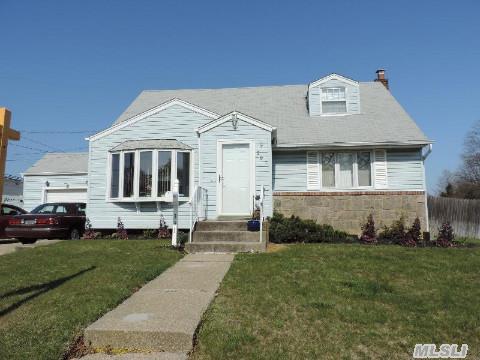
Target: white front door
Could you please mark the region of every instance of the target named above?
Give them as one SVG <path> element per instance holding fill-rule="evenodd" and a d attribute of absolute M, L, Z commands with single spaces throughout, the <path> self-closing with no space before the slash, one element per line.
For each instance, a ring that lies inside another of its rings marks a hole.
<path fill-rule="evenodd" d="M 226 143 L 221 145 L 220 149 L 221 153 L 221 169 L 219 173 L 220 200 L 221 202 L 220 215 L 249 215 L 251 210 L 251 174 L 251 164 L 250 143 L 240 143 L 230 144 Z"/>

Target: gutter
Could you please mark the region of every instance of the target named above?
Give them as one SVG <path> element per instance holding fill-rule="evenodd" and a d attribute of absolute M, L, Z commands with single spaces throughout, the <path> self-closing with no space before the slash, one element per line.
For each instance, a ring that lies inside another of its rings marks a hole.
<path fill-rule="evenodd" d="M 426 152 L 422 156 L 422 160 L 425 161 L 428 156 L 429 156 L 432 151 L 433 145 L 431 142 L 429 145 L 428 143 L 428 148 Z"/>
<path fill-rule="evenodd" d="M 291 144 L 278 144 L 273 146 L 271 150 L 287 150 L 318 149 L 329 149 L 341 147 L 342 148 L 364 148 L 368 147 L 373 148 L 381 147 L 386 148 L 396 148 L 409 146 L 412 147 L 423 147 L 427 145 L 431 147 L 432 143 L 431 141 L 423 141 L 421 142 L 378 142 L 374 143 L 370 142 L 336 142 L 320 144 L 303 143 Z"/>

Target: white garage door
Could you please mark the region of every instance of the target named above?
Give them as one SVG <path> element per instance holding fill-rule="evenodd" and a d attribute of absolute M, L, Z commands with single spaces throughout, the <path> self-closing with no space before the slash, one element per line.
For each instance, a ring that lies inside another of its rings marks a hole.
<path fill-rule="evenodd" d="M 46 191 L 45 202 L 66 202 L 70 203 L 75 202 L 85 202 L 86 204 L 87 198 L 87 194 L 86 189 L 47 189 Z"/>

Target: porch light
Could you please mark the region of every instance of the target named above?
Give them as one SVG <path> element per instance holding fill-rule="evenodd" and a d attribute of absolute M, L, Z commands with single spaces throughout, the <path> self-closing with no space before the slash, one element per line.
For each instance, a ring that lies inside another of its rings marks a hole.
<path fill-rule="evenodd" d="M 237 114 L 234 113 L 232 116 L 232 125 L 234 130 L 236 130 L 238 125 L 238 121 Z"/>

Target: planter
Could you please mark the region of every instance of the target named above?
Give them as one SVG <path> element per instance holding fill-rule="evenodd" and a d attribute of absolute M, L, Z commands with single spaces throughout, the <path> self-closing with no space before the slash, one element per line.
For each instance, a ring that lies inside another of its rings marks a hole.
<path fill-rule="evenodd" d="M 260 221 L 258 220 L 249 220 L 247 223 L 247 227 L 248 231 L 259 231 L 260 229 Z"/>

